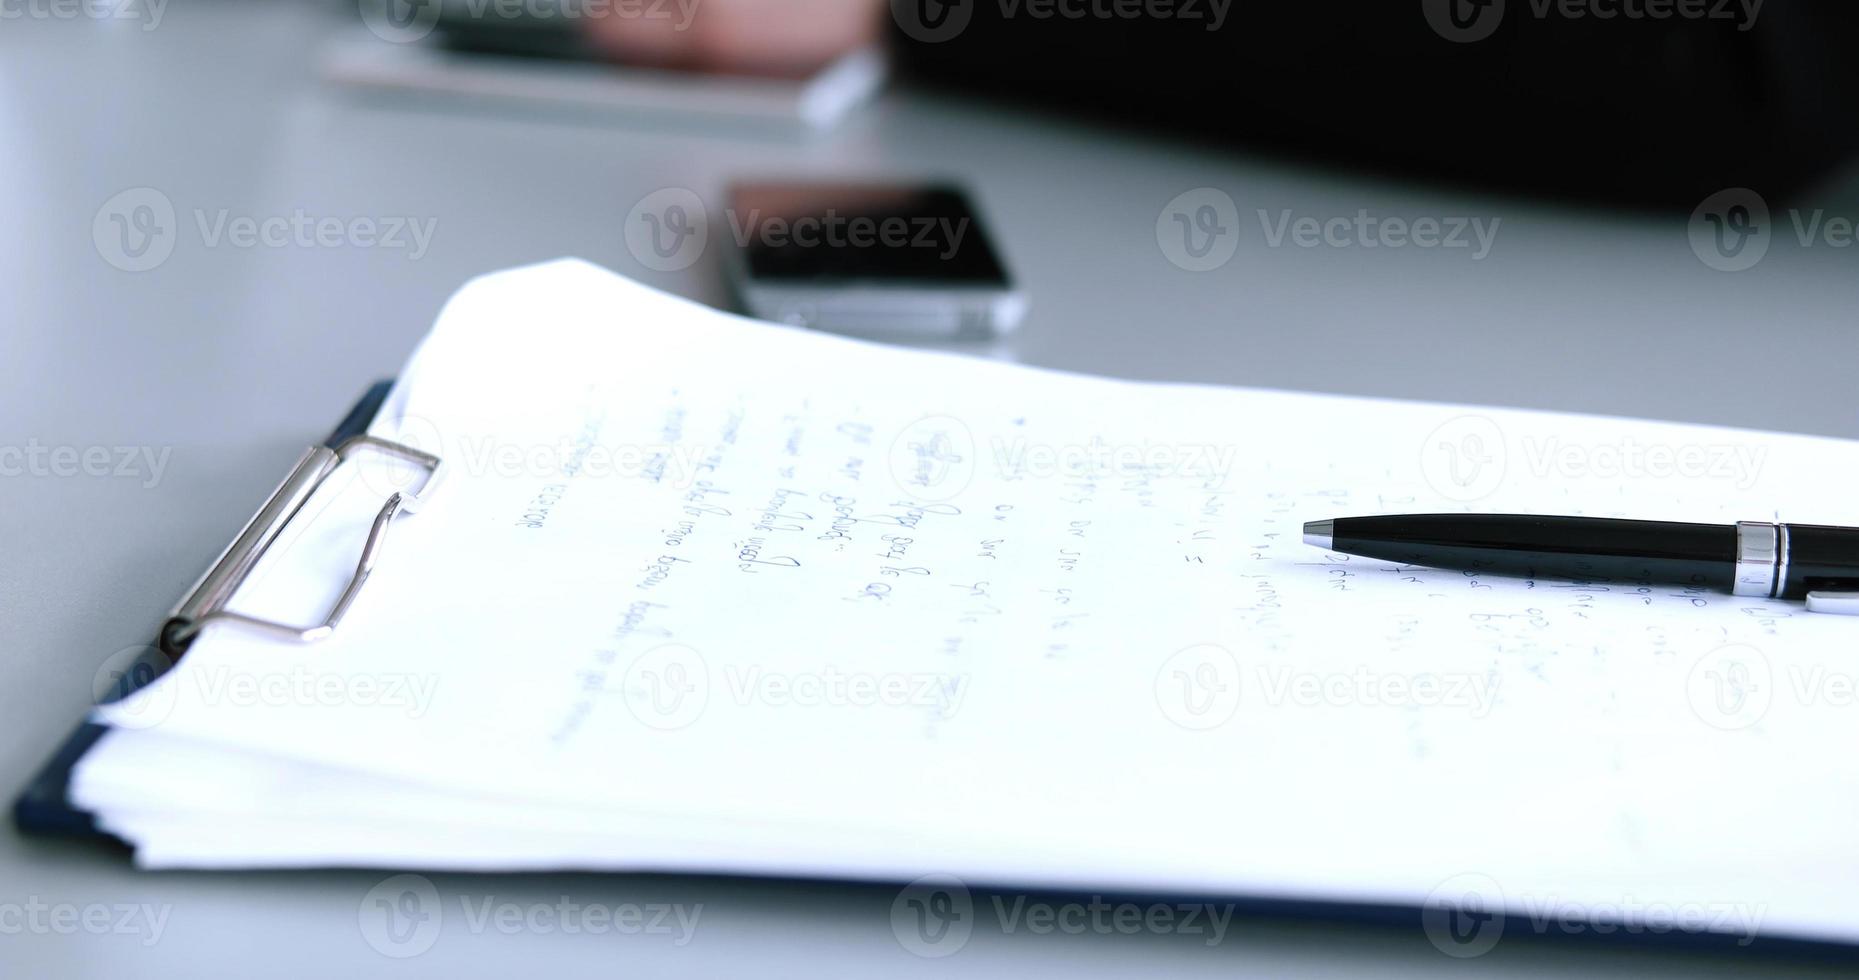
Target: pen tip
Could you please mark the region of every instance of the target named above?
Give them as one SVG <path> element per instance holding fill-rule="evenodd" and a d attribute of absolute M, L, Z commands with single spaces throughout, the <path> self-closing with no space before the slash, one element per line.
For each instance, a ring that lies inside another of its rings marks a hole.
<path fill-rule="evenodd" d="M 1333 539 L 1333 520 L 1324 520 L 1305 523 L 1303 529 L 1303 539 L 1305 543 L 1328 550 L 1332 547 Z"/>

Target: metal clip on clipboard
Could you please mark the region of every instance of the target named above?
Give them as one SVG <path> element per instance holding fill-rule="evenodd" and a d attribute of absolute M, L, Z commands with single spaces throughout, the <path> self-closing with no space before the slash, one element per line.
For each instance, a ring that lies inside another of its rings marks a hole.
<path fill-rule="evenodd" d="M 170 657 L 178 659 L 205 625 L 214 621 L 233 622 L 301 642 L 317 642 L 333 633 L 370 575 L 390 522 L 400 511 L 413 512 L 430 497 L 443 471 L 440 457 L 366 434 L 346 439 L 335 450 L 322 445 L 308 449 L 292 471 L 168 618 L 160 633 L 160 648 Z M 226 607 L 265 552 L 322 483 L 341 464 L 362 450 L 371 450 L 421 465 L 428 473 L 417 494 L 391 493 L 374 519 L 352 577 L 323 621 L 302 627 L 230 611 Z"/>

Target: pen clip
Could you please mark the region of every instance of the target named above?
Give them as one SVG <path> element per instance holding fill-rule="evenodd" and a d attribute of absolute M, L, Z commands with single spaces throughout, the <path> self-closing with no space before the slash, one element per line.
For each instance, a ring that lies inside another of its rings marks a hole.
<path fill-rule="evenodd" d="M 1811 612 L 1842 615 L 1859 615 L 1859 592 L 1839 592 L 1818 591 L 1808 593 L 1806 600 L 1807 609 Z"/>

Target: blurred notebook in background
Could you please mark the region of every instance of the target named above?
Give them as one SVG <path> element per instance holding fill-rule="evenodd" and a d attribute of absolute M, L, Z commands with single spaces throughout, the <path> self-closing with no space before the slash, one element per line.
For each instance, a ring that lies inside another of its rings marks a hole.
<path fill-rule="evenodd" d="M 440 12 L 458 4 L 418 3 L 403 18 L 391 15 L 399 0 L 363 2 L 363 27 L 329 41 L 321 69 L 328 80 L 360 90 L 467 101 L 612 119 L 653 119 L 698 125 L 706 122 L 800 132 L 829 129 L 884 86 L 888 61 L 877 47 L 855 50 L 813 70 L 788 77 L 718 74 L 618 65 L 598 59 L 575 31 L 537 18 L 492 20 L 481 17 L 440 17 Z"/>

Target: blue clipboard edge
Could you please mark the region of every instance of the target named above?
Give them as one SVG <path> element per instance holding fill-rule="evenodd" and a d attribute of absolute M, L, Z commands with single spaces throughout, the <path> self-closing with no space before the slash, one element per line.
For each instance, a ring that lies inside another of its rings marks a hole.
<path fill-rule="evenodd" d="M 91 814 L 74 808 L 67 802 L 67 789 L 73 768 L 108 729 L 85 719 L 59 748 L 28 784 L 13 805 L 14 824 L 22 834 L 40 836 L 95 837 L 114 841 L 118 840 L 98 828 Z M 332 449 L 350 437 L 364 433 L 391 391 L 393 381 L 385 380 L 373 384 L 323 443 Z M 145 683 L 160 675 L 157 670 L 138 675 Z"/>
<path fill-rule="evenodd" d="M 1692 953 L 1711 952 L 1750 961 L 1784 960 L 1859 966 L 1859 946 L 1818 940 L 1763 936 L 1744 944 L 1736 935 L 1721 933 L 1587 931 L 1577 934 L 1562 932 L 1516 934 L 1524 942 L 1567 942 Z M 13 804 L 14 826 L 26 836 L 88 838 L 127 848 L 127 843 L 97 828 L 93 815 L 70 806 L 66 793 L 73 768 L 108 729 L 86 720 L 74 731 L 33 778 Z M 1199 900 L 1233 908 L 1235 917 L 1254 920 L 1343 923 L 1412 933 L 1424 929 L 1423 910 L 1410 906 L 1312 900 L 1124 893 L 1108 890 L 1089 893 L 1089 897 L 1118 902 L 1178 904 Z M 364 433 L 389 395 L 393 382 L 385 380 L 374 383 L 323 443 L 333 448 L 350 437 Z M 1045 896 L 1057 903 L 1085 898 L 1088 893 L 978 885 L 973 891 L 982 896 Z M 719 875 L 700 875 L 720 881 L 791 882 L 816 886 L 823 883 L 812 879 Z"/>

